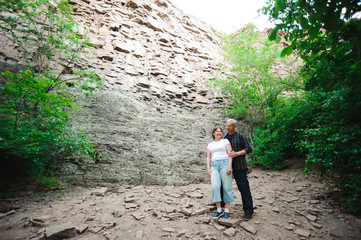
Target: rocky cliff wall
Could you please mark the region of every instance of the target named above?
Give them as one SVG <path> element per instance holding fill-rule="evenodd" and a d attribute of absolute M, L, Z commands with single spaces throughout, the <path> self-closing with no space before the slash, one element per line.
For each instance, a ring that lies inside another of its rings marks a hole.
<path fill-rule="evenodd" d="M 167 0 L 148 0 L 144 1 L 130 0 L 71 0 L 74 10 L 73 18 L 87 29 L 92 42 L 98 46 L 95 55 L 84 56 L 84 68 L 92 68 L 101 79 L 106 87 L 88 99 L 77 95 L 76 100 L 82 111 L 74 113 L 73 128 L 85 130 L 104 159 L 96 162 L 79 157 L 70 158 L 63 167 L 63 176 L 76 181 L 91 181 L 178 185 L 206 180 L 205 161 L 205 152 L 207 144 L 211 140 L 210 131 L 216 125 L 225 122 L 216 111 L 222 103 L 222 99 L 206 88 L 206 83 L 212 76 L 221 60 L 221 38 L 214 29 L 197 19 L 182 12 Z M 17 67 L 21 66 L 21 60 L 12 43 L 1 41 L 3 45 L 0 49 L 0 61 L 7 66 Z"/>
<path fill-rule="evenodd" d="M 104 81 L 105 86 L 110 89 L 129 91 L 135 93 L 141 93 L 143 99 L 150 101 L 160 99 L 167 102 L 167 107 L 178 105 L 190 108 L 197 108 L 201 105 L 206 105 L 213 101 L 213 97 L 205 87 L 206 82 L 221 60 L 221 38 L 213 29 L 197 19 L 187 15 L 173 6 L 169 1 L 154 0 L 142 1 L 129 0 L 107 1 L 85 1 L 75 0 L 74 5 L 75 14 L 73 18 L 91 30 L 89 34 L 93 43 L 99 47 L 95 56 L 87 56 L 88 66 L 94 68 L 96 72 Z"/>

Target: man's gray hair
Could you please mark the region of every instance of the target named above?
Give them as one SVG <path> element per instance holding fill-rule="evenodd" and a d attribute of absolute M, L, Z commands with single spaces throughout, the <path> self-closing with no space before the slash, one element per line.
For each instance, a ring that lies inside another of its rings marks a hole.
<path fill-rule="evenodd" d="M 228 119 L 227 122 L 232 122 L 235 126 L 237 122 L 235 119 L 234 119 Z"/>

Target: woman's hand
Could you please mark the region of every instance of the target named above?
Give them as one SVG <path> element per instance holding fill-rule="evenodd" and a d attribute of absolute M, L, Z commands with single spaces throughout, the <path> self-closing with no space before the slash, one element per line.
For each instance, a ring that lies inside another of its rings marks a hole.
<path fill-rule="evenodd" d="M 226 171 L 227 175 L 230 175 L 232 172 L 232 166 L 228 166 L 228 167 Z"/>

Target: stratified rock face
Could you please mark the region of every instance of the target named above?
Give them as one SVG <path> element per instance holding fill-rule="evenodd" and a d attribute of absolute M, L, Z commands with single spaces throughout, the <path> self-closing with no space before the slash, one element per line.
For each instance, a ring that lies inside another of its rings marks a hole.
<path fill-rule="evenodd" d="M 221 38 L 215 34 L 214 30 L 201 21 L 186 15 L 175 7 L 168 1 L 151 0 L 145 1 L 128 0 L 108 1 L 85 1 L 73 0 L 75 13 L 74 19 L 90 29 L 89 35 L 93 43 L 99 47 L 95 56 L 87 56 L 88 67 L 95 68 L 96 73 L 103 79 L 106 87 L 110 89 L 142 93 L 143 99 L 150 100 L 161 100 L 190 108 L 196 108 L 211 103 L 212 96 L 205 88 L 205 84 L 221 60 Z"/>
<path fill-rule="evenodd" d="M 203 181 L 208 178 L 206 174 L 205 155 L 207 143 L 211 141 L 211 130 L 216 125 L 224 125 L 224 121 L 216 111 L 222 101 L 206 88 L 206 83 L 221 61 L 221 39 L 211 27 L 193 17 L 186 15 L 167 0 L 119 0 L 115 1 L 105 0 L 71 0 L 74 10 L 73 18 L 87 29 L 92 42 L 99 47 L 94 54 L 85 56 L 84 68 L 91 68 L 101 77 L 105 88 L 89 98 L 76 95 L 76 102 L 83 110 L 73 114 L 73 128 L 85 130 L 104 160 L 97 162 L 79 157 L 71 159 L 63 166 L 63 176 L 75 180 L 153 184 L 162 184 L 177 185 Z M 0 46 L 0 63 L 16 66 L 21 63 L 13 44 L 5 41 L 0 41 L 5 47 Z"/>

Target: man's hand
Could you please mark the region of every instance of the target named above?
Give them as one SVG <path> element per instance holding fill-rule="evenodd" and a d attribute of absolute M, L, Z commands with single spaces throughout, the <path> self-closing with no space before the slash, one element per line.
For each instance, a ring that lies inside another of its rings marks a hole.
<path fill-rule="evenodd" d="M 233 157 L 232 158 L 237 156 L 237 153 L 236 152 L 232 150 L 232 152 L 231 150 L 228 154 L 229 157 Z"/>
<path fill-rule="evenodd" d="M 212 170 L 208 169 L 207 168 L 208 176 L 211 177 L 211 171 Z"/>

